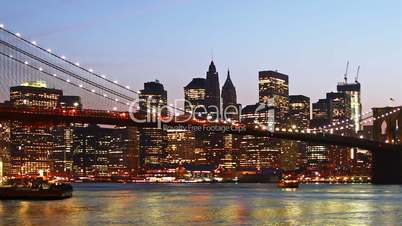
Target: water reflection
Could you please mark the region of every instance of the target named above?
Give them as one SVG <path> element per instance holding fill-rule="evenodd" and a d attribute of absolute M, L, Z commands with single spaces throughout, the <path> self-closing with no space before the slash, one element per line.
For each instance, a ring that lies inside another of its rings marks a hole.
<path fill-rule="evenodd" d="M 0 225 L 52 225 L 56 223 L 60 225 L 91 225 L 95 224 L 116 225 L 130 225 L 135 224 L 148 225 L 168 225 L 227 224 L 231 225 L 270 224 L 337 224 L 341 225 L 352 224 L 385 224 L 395 225 L 402 222 L 402 186 L 344 185 L 301 185 L 300 189 L 290 191 L 277 189 L 275 185 L 259 184 L 214 184 L 182 185 L 111 184 L 77 184 L 73 199 L 58 201 L 0 201 Z"/>

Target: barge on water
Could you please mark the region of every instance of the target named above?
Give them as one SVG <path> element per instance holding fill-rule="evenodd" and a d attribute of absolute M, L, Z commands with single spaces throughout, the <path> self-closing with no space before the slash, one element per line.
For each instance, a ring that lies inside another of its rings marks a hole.
<path fill-rule="evenodd" d="M 54 182 L 52 183 L 39 179 L 16 179 L 7 181 L 4 185 L 0 185 L 0 200 L 57 200 L 64 199 L 72 197 L 73 189 L 70 184 Z"/>

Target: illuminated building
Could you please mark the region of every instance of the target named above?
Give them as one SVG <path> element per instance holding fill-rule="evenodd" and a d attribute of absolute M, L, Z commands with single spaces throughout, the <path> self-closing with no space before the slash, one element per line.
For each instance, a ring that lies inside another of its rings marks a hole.
<path fill-rule="evenodd" d="M 354 122 L 354 126 L 355 132 L 357 132 L 361 130 L 361 126 L 360 124 L 362 111 L 361 96 L 361 87 L 360 83 L 356 81 L 355 83 L 348 83 L 344 82 L 337 85 L 337 91 L 342 93 L 346 93 L 349 97 L 350 99 L 348 102 L 350 106 L 349 107 L 351 111 L 350 117 Z"/>
<path fill-rule="evenodd" d="M 42 81 L 37 81 L 33 82 L 26 82 L 19 86 L 11 87 L 10 90 L 10 103 L 15 106 L 39 107 L 42 108 L 55 108 L 59 106 L 59 102 L 60 98 L 64 93 L 60 90 L 47 88 L 46 83 Z"/>
<path fill-rule="evenodd" d="M 220 110 L 221 106 L 220 101 L 220 90 L 219 79 L 219 75 L 216 69 L 215 65 L 213 61 L 212 60 L 209 66 L 209 69 L 206 74 L 205 87 L 206 91 L 205 100 L 205 104 L 207 108 L 208 113 L 214 118 L 218 117 L 219 115 Z"/>
<path fill-rule="evenodd" d="M 289 123 L 292 129 L 300 129 L 298 130 L 310 128 L 309 127 L 310 121 L 310 98 L 302 95 L 290 95 L 289 98 Z"/>
<path fill-rule="evenodd" d="M 350 99 L 349 95 L 347 93 L 331 92 L 327 93 L 326 97 L 328 105 L 328 115 L 330 123 L 334 123 L 341 122 L 345 120 L 350 119 L 351 116 Z"/>
<path fill-rule="evenodd" d="M 191 82 L 186 86 L 184 88 L 184 94 L 186 102 L 184 107 L 186 111 L 193 111 L 199 115 L 203 115 L 207 113 L 206 105 L 206 86 L 205 88 L 206 79 L 202 78 L 193 78 Z M 194 152 L 197 165 L 198 164 L 205 164 L 207 161 L 206 146 L 209 142 L 207 140 L 207 133 L 202 131 L 194 131 L 193 134 L 195 138 L 194 143 Z"/>
<path fill-rule="evenodd" d="M 51 155 L 54 149 L 54 139 L 52 133 L 52 129 L 45 125 L 41 126 L 31 126 L 15 122 L 11 126 L 11 140 L 15 148 L 12 149 L 11 154 L 11 162 L 12 166 L 11 171 L 11 175 L 38 175 L 39 172 L 49 173 L 51 171 L 52 167 Z M 55 108 L 59 106 L 59 100 L 63 94 L 61 90 L 47 88 L 46 83 L 42 81 L 37 81 L 35 82 L 26 82 L 19 86 L 11 87 L 10 90 L 10 104 L 16 106 L 21 106 L 41 108 Z"/>
<path fill-rule="evenodd" d="M 191 82 L 186 86 L 184 88 L 184 96 L 186 101 L 184 106 L 186 111 L 193 111 L 196 113 L 206 113 L 205 104 L 205 97 L 206 93 L 205 86 L 205 79 L 203 78 L 193 78 Z"/>
<path fill-rule="evenodd" d="M 133 136 L 134 131 L 129 128 L 106 128 L 95 125 L 88 125 L 90 126 L 76 127 L 74 128 L 73 139 L 73 157 L 74 163 L 73 168 L 75 176 L 82 177 L 107 178 L 115 176 L 129 176 L 136 169 L 136 164 L 133 159 L 138 147 L 138 141 L 132 139 L 137 136 Z"/>
<path fill-rule="evenodd" d="M 287 123 L 286 119 L 288 114 L 289 106 L 289 94 L 288 75 L 283 74 L 275 71 L 259 71 L 259 102 L 265 104 L 269 106 L 273 106 L 274 110 L 274 115 L 273 119 L 274 123 L 274 126 L 279 127 Z M 271 130 L 273 128 L 268 128 Z"/>
<path fill-rule="evenodd" d="M 310 124 L 310 98 L 302 95 L 289 95 L 289 102 L 288 127 L 294 130 L 304 130 L 309 128 Z M 299 168 L 304 168 L 307 162 L 306 151 L 306 143 L 297 141 L 283 140 L 281 142 L 281 165 L 282 169 L 289 170 L 293 170 Z"/>
<path fill-rule="evenodd" d="M 139 154 L 141 167 L 145 168 L 148 166 L 161 166 L 165 162 L 167 141 L 166 133 L 167 132 L 160 128 L 139 128 L 140 136 L 140 152 Z M 164 87 L 160 82 L 156 80 L 155 82 L 150 82 L 144 83 L 144 88 L 139 92 L 141 92 L 139 96 L 140 102 L 140 111 L 150 116 L 151 120 L 156 121 L 159 114 L 163 115 L 168 114 L 167 109 L 162 109 L 162 107 L 167 106 L 167 92 Z"/>
<path fill-rule="evenodd" d="M 321 145 L 313 145 L 309 144 L 306 149 L 307 169 L 320 171 L 322 173 L 326 172 L 328 167 L 328 156 L 329 146 Z M 319 99 L 317 102 L 312 104 L 312 118 L 309 125 L 313 128 L 319 128 L 325 126 L 329 123 L 328 103 L 327 99 Z"/>
<path fill-rule="evenodd" d="M 260 168 L 267 168 L 271 167 L 274 168 L 279 167 L 279 158 L 280 152 L 277 140 L 273 140 L 267 137 L 258 137 L 250 135 L 244 135 L 240 137 L 240 153 L 238 159 L 238 166 L 245 168 L 251 168 L 255 167 Z M 262 126 L 266 126 L 271 115 L 271 107 L 259 107 L 262 105 L 258 104 L 252 105 L 248 105 L 243 108 L 241 114 L 241 122 L 246 125 L 250 126 L 254 126 L 258 125 Z"/>
<path fill-rule="evenodd" d="M 177 164 L 190 163 L 195 162 L 195 137 L 192 131 L 176 129 L 167 130 L 167 138 L 166 159 L 167 163 L 172 164 Z"/>
<path fill-rule="evenodd" d="M 228 69 L 226 81 L 223 86 L 221 95 L 222 99 L 222 120 L 238 121 L 240 120 L 241 108 L 240 104 L 237 103 L 237 96 L 235 87 L 230 77 L 230 72 Z M 224 134 L 223 137 L 224 154 L 221 160 L 221 165 L 225 168 L 236 168 L 237 164 L 237 160 L 239 153 L 239 147 L 240 143 L 239 142 L 240 136 L 232 134 Z"/>
<path fill-rule="evenodd" d="M 10 127 L 8 122 L 0 122 L 0 181 L 2 176 L 8 176 L 10 172 L 10 153 L 11 149 L 10 132 Z"/>
<path fill-rule="evenodd" d="M 315 170 L 321 172 L 322 174 L 327 170 L 328 160 L 328 150 L 326 146 L 320 145 L 308 145 L 307 148 L 307 155 L 308 169 L 311 170 Z"/>
<path fill-rule="evenodd" d="M 53 162 L 52 173 L 58 176 L 72 176 L 73 172 L 73 128 L 80 125 L 70 124 L 62 124 L 56 126 L 52 129 L 52 133 L 54 138 L 54 149 L 52 153 L 51 158 Z M 59 102 L 60 107 L 64 109 L 82 109 L 81 100 L 79 96 L 61 96 Z"/>
<path fill-rule="evenodd" d="M 332 175 L 341 175 L 350 174 L 352 167 L 353 167 L 352 160 L 355 154 L 355 150 L 348 148 L 335 146 L 313 145 L 309 145 L 307 149 L 307 163 L 308 167 L 322 172 L 324 171 Z M 342 124 L 351 117 L 350 98 L 348 94 L 344 92 L 330 92 L 326 94 L 326 99 L 320 99 L 317 103 L 313 103 L 312 118 L 310 125 L 315 128 L 322 128 Z M 331 132 L 337 134 L 352 135 L 353 129 L 345 127 L 341 130 L 332 129 Z"/>

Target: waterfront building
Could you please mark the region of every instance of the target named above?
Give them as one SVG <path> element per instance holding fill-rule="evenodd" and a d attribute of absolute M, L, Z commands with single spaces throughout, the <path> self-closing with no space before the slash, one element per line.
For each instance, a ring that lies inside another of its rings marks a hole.
<path fill-rule="evenodd" d="M 28 125 L 14 121 L 11 126 L 11 141 L 14 147 L 10 152 L 12 166 L 11 171 L 11 175 L 35 175 L 47 173 L 50 173 L 53 165 L 51 159 L 51 155 L 54 149 L 54 140 L 51 127 L 44 125 Z M 59 107 L 60 99 L 63 94 L 61 90 L 47 88 L 46 82 L 42 81 L 34 81 L 30 82 L 25 82 L 19 86 L 10 87 L 10 104 L 14 106 L 20 106 L 47 109 L 53 109 Z"/>
<path fill-rule="evenodd" d="M 58 176 L 73 176 L 73 132 L 75 127 L 81 125 L 72 123 L 73 124 L 60 124 L 53 127 L 51 131 L 54 139 L 54 149 L 51 155 L 51 159 L 53 163 L 52 174 Z M 79 96 L 64 96 L 64 95 L 60 97 L 59 106 L 64 109 L 73 109 L 82 110 L 82 105 L 81 100 Z"/>
<path fill-rule="evenodd" d="M 167 164 L 177 164 L 192 163 L 196 161 L 196 152 L 195 154 L 196 142 L 195 137 L 193 131 L 184 130 L 180 129 L 172 129 L 167 131 L 167 137 L 166 160 Z"/>
<path fill-rule="evenodd" d="M 136 168 L 135 156 L 138 151 L 138 141 L 135 140 L 135 135 L 136 131 L 129 128 L 119 128 L 101 127 L 97 125 L 86 125 L 88 126 L 76 127 L 74 128 L 73 137 L 73 165 L 74 175 L 78 177 L 85 177 L 94 178 L 99 180 L 104 179 L 108 179 L 111 177 L 126 177 L 133 174 Z"/>
<path fill-rule="evenodd" d="M 161 128 L 140 128 L 139 130 L 140 150 L 139 155 L 140 161 L 140 165 L 143 169 L 149 166 L 161 166 L 164 164 L 166 155 L 167 139 L 166 132 Z M 167 92 L 164 87 L 157 79 L 156 81 L 144 83 L 144 88 L 140 92 L 139 99 L 140 111 L 147 115 L 149 120 L 156 122 L 159 115 L 167 115 L 169 111 L 165 108 L 167 105 Z"/>
<path fill-rule="evenodd" d="M 273 107 L 274 111 L 273 121 L 275 127 L 281 127 L 287 123 L 287 118 L 289 107 L 289 82 L 288 75 L 283 74 L 276 71 L 259 71 L 259 102 Z M 273 128 L 268 128 L 271 130 Z"/>
<path fill-rule="evenodd" d="M 272 139 L 268 137 L 258 137 L 250 135 L 244 135 L 239 138 L 240 140 L 240 153 L 238 159 L 238 166 L 245 168 L 275 168 L 279 167 L 280 163 L 280 153 L 279 144 L 277 140 Z M 261 105 L 258 103 L 253 105 L 248 105 L 243 108 L 241 114 L 241 123 L 248 126 L 266 126 L 270 117 L 272 114 L 272 108 Z"/>

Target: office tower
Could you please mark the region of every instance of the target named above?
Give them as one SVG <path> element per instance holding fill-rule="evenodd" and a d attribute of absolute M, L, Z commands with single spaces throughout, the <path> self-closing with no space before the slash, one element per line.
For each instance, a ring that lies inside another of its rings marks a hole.
<path fill-rule="evenodd" d="M 326 97 L 328 106 L 328 115 L 330 123 L 336 123 L 344 121 L 348 119 L 350 119 L 351 115 L 350 100 L 349 95 L 345 93 L 334 92 L 326 93 Z"/>
<path fill-rule="evenodd" d="M 274 108 L 274 115 L 273 119 L 275 127 L 283 127 L 287 122 L 287 118 L 289 106 L 289 90 L 288 75 L 283 74 L 275 71 L 259 71 L 259 102 L 265 104 Z"/>
<path fill-rule="evenodd" d="M 167 130 L 167 137 L 166 162 L 170 164 L 178 164 L 191 163 L 195 162 L 196 158 L 195 153 L 195 143 L 196 145 L 195 139 L 194 132 L 186 130 L 178 129 Z"/>
<path fill-rule="evenodd" d="M 74 127 L 79 126 L 78 124 L 71 123 L 73 124 L 60 124 L 53 127 L 51 131 L 53 135 L 54 141 L 54 149 L 51 155 L 52 163 L 53 161 L 52 173 L 53 175 L 60 176 L 71 177 L 73 174 L 73 135 Z M 59 106 L 64 109 L 68 109 L 70 110 L 74 109 L 81 110 L 82 106 L 81 100 L 79 96 L 61 96 L 59 102 Z"/>
<path fill-rule="evenodd" d="M 220 98 L 220 90 L 219 79 L 219 75 L 216 69 L 216 67 L 213 61 L 210 62 L 209 68 L 206 74 L 205 87 L 206 91 L 205 100 L 205 104 L 207 108 L 209 114 L 214 118 L 215 118 L 219 117 L 220 109 L 221 109 Z"/>
<path fill-rule="evenodd" d="M 222 95 L 221 93 L 222 101 L 222 111 L 224 115 L 222 115 L 223 119 L 239 120 L 240 112 L 240 107 L 237 102 L 237 98 L 235 86 L 234 86 L 230 77 L 230 72 L 228 69 L 226 80 L 222 88 Z"/>
<path fill-rule="evenodd" d="M 203 78 L 193 78 L 191 82 L 186 86 L 184 88 L 185 105 L 184 106 L 185 111 L 193 111 L 194 113 L 205 114 L 206 114 L 207 110 L 206 111 L 205 104 L 206 90 L 205 86 L 206 80 Z"/>
<path fill-rule="evenodd" d="M 324 175 L 328 173 L 329 158 L 328 154 L 330 147 L 325 145 L 316 145 L 309 144 L 307 147 L 306 154 L 307 164 L 306 166 L 308 170 L 313 171 L 317 171 Z M 321 128 L 329 124 L 330 120 L 329 115 L 329 105 L 327 99 L 319 99 L 318 101 L 312 104 L 312 118 L 310 122 L 310 128 Z"/>
<path fill-rule="evenodd" d="M 31 175 L 46 174 L 51 172 L 52 166 L 51 155 L 54 149 L 54 140 L 50 126 L 42 125 L 37 125 L 33 126 L 20 123 L 13 123 L 11 126 L 11 141 L 14 145 L 15 148 L 11 151 L 11 162 L 12 164 L 11 175 Z M 59 107 L 60 99 L 63 94 L 61 90 L 47 88 L 46 82 L 40 81 L 35 81 L 33 82 L 26 82 L 19 86 L 11 87 L 10 90 L 10 104 L 14 106 L 20 106 L 36 108 L 37 110 Z"/>
<path fill-rule="evenodd" d="M 10 161 L 11 142 L 10 137 L 10 123 L 8 122 L 3 121 L 1 122 L 0 123 L 0 181 L 3 176 L 9 176 L 10 172 L 10 166 L 11 168 Z"/>
<path fill-rule="evenodd" d="M 310 127 L 313 128 L 317 128 L 325 126 L 329 124 L 330 122 L 330 120 L 328 110 L 329 109 L 327 100 L 325 99 L 319 99 L 318 101 L 312 104 L 312 118 L 310 122 Z"/>
<path fill-rule="evenodd" d="M 310 120 L 310 98 L 302 95 L 290 95 L 289 98 L 289 123 L 292 129 L 297 129 L 302 130 L 307 129 L 309 128 Z"/>
<path fill-rule="evenodd" d="M 132 165 L 131 158 L 132 154 L 135 153 L 135 141 L 130 138 L 132 138 L 130 129 L 124 128 L 113 128 L 101 127 L 97 125 L 87 125 L 89 126 L 77 127 L 74 128 L 73 137 L 73 157 L 74 163 L 73 168 L 75 176 L 93 178 L 97 180 L 103 180 L 112 177 L 126 177 L 130 175 L 136 165 Z"/>
<path fill-rule="evenodd" d="M 151 166 L 161 167 L 165 161 L 166 153 L 167 140 L 166 133 L 162 128 L 139 128 L 140 142 L 140 151 L 139 155 L 140 161 L 140 167 L 145 168 Z M 140 92 L 139 99 L 140 103 L 140 111 L 150 116 L 155 122 L 159 115 L 164 115 L 168 114 L 168 113 L 166 108 L 162 109 L 162 107 L 167 105 L 167 92 L 162 84 L 157 80 L 156 81 L 144 83 L 144 88 Z"/>
<path fill-rule="evenodd" d="M 279 167 L 280 163 L 279 159 L 280 151 L 278 146 L 278 142 L 267 137 L 258 137 L 250 135 L 244 135 L 240 137 L 240 153 L 238 159 L 238 164 L 240 167 L 275 168 Z M 252 105 L 248 105 L 243 108 L 241 114 L 241 122 L 248 126 L 267 125 L 268 121 L 271 116 L 270 107 L 265 106 L 261 109 L 261 105 L 257 103 L 258 104 Z"/>
<path fill-rule="evenodd" d="M 346 70 L 345 77 L 345 81 L 343 82 L 338 83 L 337 87 L 337 91 L 341 93 L 345 93 L 348 95 L 349 99 L 348 104 L 349 102 L 349 107 L 351 111 L 350 118 L 354 123 L 354 130 L 356 133 L 362 129 L 361 124 L 360 125 L 362 111 L 361 94 L 361 85 L 358 81 L 359 72 L 360 66 L 359 66 L 356 77 L 354 83 L 348 83 L 347 79 L 348 67 L 348 65 Z M 349 61 L 348 64 L 349 66 Z"/>

